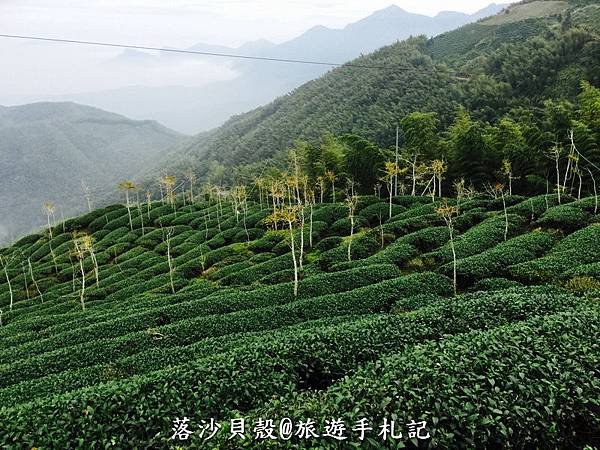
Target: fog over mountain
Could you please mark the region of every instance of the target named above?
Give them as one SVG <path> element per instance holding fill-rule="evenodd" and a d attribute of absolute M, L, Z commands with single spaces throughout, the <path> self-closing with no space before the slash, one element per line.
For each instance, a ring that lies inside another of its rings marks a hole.
<path fill-rule="evenodd" d="M 118 115 L 90 107 L 71 103 L 38 103 L 0 109 L 0 243 L 46 223 L 46 217 L 41 205 L 48 200 L 56 206 L 55 215 L 57 219 L 81 212 L 87 209 L 82 182 L 87 186 L 91 195 L 92 206 L 96 206 L 111 192 L 116 190 L 116 183 L 142 169 L 165 149 L 181 140 L 183 136 L 153 121 L 134 121 Z"/>
<path fill-rule="evenodd" d="M 135 50 L 125 50 L 119 56 L 106 60 L 104 69 L 109 73 L 144 73 L 152 80 L 154 75 L 162 80 L 162 84 L 142 85 L 131 84 L 122 88 L 46 97 L 52 101 L 73 101 L 94 106 L 136 119 L 152 119 L 181 132 L 192 134 L 216 127 L 232 116 L 269 102 L 274 98 L 287 93 L 307 81 L 318 77 L 330 69 L 326 66 L 289 64 L 274 62 L 223 59 L 162 52 L 147 52 Z M 413 35 L 433 36 L 499 12 L 504 5 L 493 4 L 473 14 L 454 12 L 441 12 L 433 17 L 408 12 L 397 6 L 391 6 L 340 29 L 316 26 L 295 38 L 279 44 L 263 40 L 254 41 L 235 48 L 199 43 L 188 49 L 196 51 L 342 63 L 386 45 Z M 39 97 L 17 96 L 0 93 L 0 103 L 14 104 L 36 101 Z M 205 76 L 224 80 L 197 86 L 193 84 L 193 75 L 199 72 Z M 169 84 L 170 79 L 181 78 L 180 73 L 190 71 L 186 84 Z"/>

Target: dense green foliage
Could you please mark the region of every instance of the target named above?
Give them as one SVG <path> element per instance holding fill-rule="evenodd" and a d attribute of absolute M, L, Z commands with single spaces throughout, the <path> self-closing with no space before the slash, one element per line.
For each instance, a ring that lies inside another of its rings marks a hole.
<path fill-rule="evenodd" d="M 193 428 L 203 420 L 215 419 L 225 427 L 209 444 L 196 432 L 187 441 L 191 448 L 339 448 L 346 445 L 330 440 L 252 441 L 252 422 L 259 418 L 344 419 L 350 432 L 349 448 L 582 448 L 596 445 L 600 421 L 599 376 L 600 218 L 593 176 L 583 176 L 598 156 L 600 96 L 597 86 L 597 44 L 580 11 L 595 6 L 584 1 L 520 4 L 498 17 L 428 41 L 419 37 L 361 58 L 361 63 L 409 65 L 432 72 L 416 78 L 414 70 L 369 74 L 342 67 L 269 106 L 238 118 L 206 137 L 203 155 L 233 165 L 275 155 L 274 160 L 233 170 L 211 163 L 208 182 L 192 189 L 190 176 L 175 193 L 175 178 L 161 178 L 161 201 L 132 199 L 48 227 L 0 251 L 0 448 L 179 448 L 182 443 L 172 439 L 174 418 L 189 417 Z M 361 442 L 350 428 L 361 417 L 371 422 L 425 420 L 429 437 L 423 440 L 382 441 L 374 434 Z M 403 129 L 398 168 L 386 136 L 399 120 Z M 244 417 L 248 422 L 245 441 L 228 439 L 229 419 Z M 448 67 L 473 75 L 468 83 L 456 79 Z M 554 159 L 545 157 L 552 148 L 570 150 Z M 291 144 L 291 152 L 275 154 Z M 292 136 L 308 139 L 288 143 Z"/>
<path fill-rule="evenodd" d="M 116 439 L 119 446 L 168 446 L 173 417 L 194 416 L 198 408 L 215 419 L 271 413 L 321 417 L 334 412 L 351 421 L 357 404 L 375 421 L 393 406 L 381 392 L 394 388 L 405 413 L 429 420 L 434 444 L 511 441 L 584 442 L 594 423 L 592 393 L 597 387 L 588 369 L 599 362 L 592 346 L 596 337 L 597 303 L 586 299 L 600 283 L 597 227 L 592 218 L 593 198 L 555 206 L 555 195 L 542 199 L 506 196 L 507 216 L 499 199 L 463 198 L 454 229 L 459 289 L 466 292 L 453 299 L 452 269 L 448 227 L 434 219 L 443 200 L 400 196 L 393 198 L 393 217 L 387 215 L 388 204 L 372 197 L 360 198 L 355 215 L 364 219 L 356 225 L 350 262 L 347 258 L 348 228 L 336 225 L 349 214 L 343 204 L 315 203 L 313 217 L 316 232 L 312 244 L 305 238 L 303 264 L 295 296 L 289 231 L 266 229 L 267 208 L 251 201 L 244 216 L 258 231 L 254 237 L 237 239 L 244 217 L 235 218 L 230 200 L 176 201 L 174 205 L 152 203 L 131 232 L 126 208 L 113 206 L 55 226 L 50 234 L 34 235 L 0 251 L 12 288 L 13 304 L 5 277 L 1 282 L 0 373 L 0 441 L 5 446 L 57 446 L 75 449 L 77 441 L 104 446 Z M 555 399 L 555 407 L 534 418 L 529 437 L 514 434 L 513 421 L 534 416 L 537 395 L 542 403 L 552 389 L 563 389 L 566 378 L 555 376 L 563 371 L 583 389 Z M 88 254 L 82 261 L 88 283 L 83 312 L 79 300 L 82 278 L 74 252 L 76 233 L 90 232 L 100 279 L 96 287 L 94 262 Z M 520 341 L 535 338 L 535 362 L 549 369 L 542 379 L 533 365 L 519 375 L 518 369 L 532 354 Z M 552 343 L 559 331 L 583 357 L 559 363 L 563 348 Z M 428 361 L 442 360 L 435 383 L 422 381 L 422 399 L 409 395 L 428 373 Z M 522 399 L 517 412 L 506 413 L 504 393 L 518 388 Z M 480 415 L 475 418 L 463 396 L 485 396 Z M 452 375 L 460 378 L 466 392 L 457 398 L 443 380 Z M 488 384 L 478 385 L 478 372 L 473 363 L 490 371 Z M 497 434 L 481 436 L 490 423 L 502 424 Z M 390 382 L 409 373 L 415 374 L 405 386 Z M 575 210 L 587 214 L 585 222 L 568 220 Z M 444 400 L 444 407 L 432 406 L 436 391 Z M 470 353 L 458 362 L 456 352 L 467 346 Z M 294 231 L 296 252 L 302 229 L 296 224 Z M 561 417 L 565 422 L 547 433 L 535 430 L 550 429 Z M 113 418 L 126 417 L 127 434 L 119 431 L 124 423 Z M 543 282 L 556 284 L 527 288 L 524 284 Z M 33 271 L 21 270 L 28 257 Z M 577 422 L 574 435 L 563 431 Z M 507 383 L 504 390 L 494 391 L 494 385 Z"/>

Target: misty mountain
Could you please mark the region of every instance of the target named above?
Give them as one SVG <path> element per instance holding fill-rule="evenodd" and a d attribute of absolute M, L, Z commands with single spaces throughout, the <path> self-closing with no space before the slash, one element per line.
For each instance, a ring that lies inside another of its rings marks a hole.
<path fill-rule="evenodd" d="M 587 80 L 596 85 L 600 82 L 599 51 L 597 35 L 600 24 L 599 6 L 588 0 L 572 0 L 568 2 L 535 1 L 515 5 L 499 15 L 437 36 L 432 39 L 413 38 L 387 46 L 353 61 L 357 65 L 380 67 L 401 67 L 405 70 L 359 69 L 346 65 L 335 69 L 264 106 L 233 118 L 218 128 L 186 140 L 171 150 L 171 154 L 156 167 L 178 172 L 194 167 L 201 178 L 207 175 L 214 163 L 232 167 L 263 163 L 291 146 L 295 139 L 303 139 L 318 145 L 324 133 L 342 134 L 355 133 L 385 147 L 393 145 L 396 125 L 401 118 L 414 111 L 431 111 L 437 113 L 444 128 L 454 121 L 458 108 L 465 108 L 478 119 L 493 122 L 515 108 L 543 107 L 545 100 L 575 100 L 581 80 Z"/>
<path fill-rule="evenodd" d="M 115 184 L 124 178 L 133 176 L 142 170 L 166 148 L 180 141 L 183 136 L 153 121 L 136 121 L 98 109 L 73 103 L 39 103 L 12 107 L 0 107 L 0 242 L 45 223 L 46 217 L 42 207 L 43 202 L 48 201 L 55 203 L 57 218 L 81 212 L 88 208 L 82 186 L 82 181 L 88 186 L 95 200 L 103 198 L 114 189 Z"/>
<path fill-rule="evenodd" d="M 137 119 L 154 119 L 171 128 L 191 134 L 216 127 L 233 115 L 241 113 L 268 102 L 327 72 L 331 67 L 319 65 L 304 65 L 259 61 L 220 59 L 216 57 L 211 61 L 217 60 L 238 73 L 235 78 L 199 87 L 172 86 L 156 87 L 133 86 L 109 91 L 86 93 L 61 97 L 115 112 Z M 483 10 L 471 15 L 457 12 L 442 12 L 433 17 L 408 12 L 396 6 L 390 6 L 342 29 L 332 29 L 322 26 L 313 27 L 298 37 L 278 45 L 262 40 L 248 43 L 236 48 L 199 43 L 188 50 L 217 53 L 238 54 L 272 58 L 297 59 L 338 63 L 343 63 L 388 44 L 416 35 L 433 36 L 496 13 L 503 9 L 504 5 L 492 4 Z M 118 71 L 128 67 L 168 64 L 172 61 L 203 57 L 191 55 L 181 55 L 165 52 L 156 55 L 128 49 L 111 62 Z"/>

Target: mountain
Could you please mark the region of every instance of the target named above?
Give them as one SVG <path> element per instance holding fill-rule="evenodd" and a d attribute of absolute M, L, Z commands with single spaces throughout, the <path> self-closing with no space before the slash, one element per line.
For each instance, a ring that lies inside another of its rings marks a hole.
<path fill-rule="evenodd" d="M 157 87 L 133 86 L 119 89 L 62 96 L 51 100 L 72 100 L 122 114 L 135 119 L 153 119 L 183 133 L 192 134 L 219 126 L 231 116 L 265 104 L 305 83 L 326 73 L 331 67 L 316 65 L 302 65 L 260 61 L 212 59 L 233 69 L 237 75 L 232 79 L 200 87 L 172 86 Z M 248 43 L 236 48 L 231 48 L 202 43 L 192 46 L 189 50 L 218 53 L 250 55 L 271 58 L 296 59 L 343 63 L 388 44 L 416 35 L 434 36 L 500 11 L 504 5 L 492 4 L 485 9 L 472 15 L 448 12 L 432 17 L 407 12 L 396 6 L 390 6 L 342 29 L 333 29 L 322 26 L 313 27 L 298 37 L 277 45 L 263 40 Z M 125 71 L 129 68 L 164 67 L 176 60 L 183 61 L 192 59 L 198 61 L 199 56 L 175 54 L 166 52 L 157 55 L 134 50 L 128 50 L 108 63 L 117 72 Z"/>
<path fill-rule="evenodd" d="M 540 105 L 546 98 L 571 99 L 577 94 L 581 80 L 589 80 L 594 86 L 600 84 L 599 70 L 598 17 L 599 6 L 590 1 L 554 2 L 535 1 L 516 5 L 487 21 L 481 21 L 429 39 L 415 38 L 388 46 L 353 61 L 356 65 L 371 66 L 375 68 L 357 68 L 346 65 L 331 71 L 265 106 L 235 117 L 219 128 L 190 139 L 171 150 L 170 161 L 178 160 L 181 167 L 195 166 L 200 174 L 206 174 L 213 160 L 231 166 L 259 162 L 287 148 L 298 138 L 317 142 L 326 131 L 336 134 L 356 133 L 384 146 L 393 145 L 397 122 L 410 112 L 422 110 L 438 113 L 443 127 L 449 125 L 459 107 L 467 108 L 478 119 L 494 121 L 513 108 Z M 170 165 L 164 161 L 159 167 Z M 497 17 L 504 19 L 497 24 Z"/>
<path fill-rule="evenodd" d="M 57 218 L 80 212 L 87 208 L 82 186 L 82 180 L 89 188 L 96 201 L 113 190 L 115 183 L 123 178 L 132 176 L 147 167 L 148 161 L 156 159 L 163 150 L 181 140 L 183 136 L 153 121 L 133 121 L 122 116 L 94 108 L 73 103 L 38 103 L 12 107 L 0 107 L 0 203 L 2 211 L 0 215 L 0 241 L 32 229 L 45 223 L 46 217 L 42 207 L 43 202 L 48 201 L 55 203 Z"/>

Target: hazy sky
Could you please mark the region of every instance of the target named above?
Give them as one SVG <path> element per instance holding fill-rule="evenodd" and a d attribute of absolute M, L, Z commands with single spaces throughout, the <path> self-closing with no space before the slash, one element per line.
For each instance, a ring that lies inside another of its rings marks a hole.
<path fill-rule="evenodd" d="M 292 38 L 316 24 L 339 28 L 366 16 L 393 3 L 409 11 L 432 15 L 442 10 L 474 12 L 488 5 L 491 0 L 221 0 L 0 0 L 0 34 L 29 34 L 71 39 L 96 40 L 154 46 L 187 47 L 199 42 L 235 46 L 251 40 L 264 39 L 279 42 Z M 22 42 L 0 39 L 0 56 L 3 68 L 0 72 L 0 101 L 10 95 L 44 95 L 107 89 L 131 85 L 199 85 L 218 79 L 225 79 L 235 75 L 226 62 L 201 58 L 168 66 L 146 68 L 140 72 L 106 70 L 107 63 L 118 54 L 117 50 L 55 44 Z"/>

